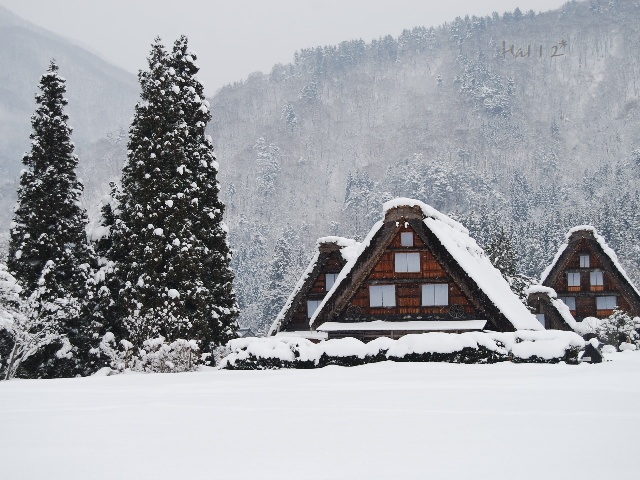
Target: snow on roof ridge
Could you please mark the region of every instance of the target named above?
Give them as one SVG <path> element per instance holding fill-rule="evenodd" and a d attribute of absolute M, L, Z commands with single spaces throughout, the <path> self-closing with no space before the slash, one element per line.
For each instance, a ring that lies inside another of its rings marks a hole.
<path fill-rule="evenodd" d="M 319 245 L 323 243 L 330 243 L 335 244 L 341 247 L 351 246 L 358 242 L 352 239 L 344 237 L 336 236 L 324 236 L 326 237 L 321 237 L 317 239 L 316 244 Z"/>
<path fill-rule="evenodd" d="M 594 226 L 586 224 L 584 225 L 580 225 L 570 228 L 565 237 L 568 241 L 572 234 L 582 231 L 589 231 L 593 233 L 594 235 L 598 235 L 597 230 Z"/>
<path fill-rule="evenodd" d="M 557 298 L 557 292 L 553 288 L 540 285 L 532 285 L 526 288 L 524 293 L 527 295 L 541 293 L 547 294 L 551 298 Z"/>
<path fill-rule="evenodd" d="M 432 218 L 443 222 L 452 227 L 469 234 L 468 229 L 458 222 L 452 219 L 448 216 L 442 213 L 433 207 L 419 200 L 403 197 L 399 197 L 388 201 L 383 204 L 383 214 L 385 215 L 390 210 L 394 208 L 405 207 L 420 207 L 426 218 Z"/>

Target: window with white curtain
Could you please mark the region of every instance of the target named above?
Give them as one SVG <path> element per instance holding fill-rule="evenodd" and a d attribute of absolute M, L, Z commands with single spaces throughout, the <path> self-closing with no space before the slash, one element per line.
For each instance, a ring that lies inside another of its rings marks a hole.
<path fill-rule="evenodd" d="M 593 286 L 603 286 L 603 273 L 604 272 L 596 270 L 598 271 L 594 271 L 590 272 L 590 284 Z"/>
<path fill-rule="evenodd" d="M 573 287 L 580 286 L 580 273 L 578 272 L 568 272 L 567 275 L 568 287 Z"/>
<path fill-rule="evenodd" d="M 333 286 L 338 275 L 339 274 L 333 273 L 327 273 L 325 276 L 326 291 L 329 291 Z"/>
<path fill-rule="evenodd" d="M 616 296 L 597 296 L 596 299 L 596 306 L 597 310 L 612 310 L 616 308 L 617 304 L 617 300 Z"/>
<path fill-rule="evenodd" d="M 562 301 L 568 306 L 570 310 L 575 311 L 576 309 L 576 297 L 557 297 Z"/>
<path fill-rule="evenodd" d="M 395 285 L 372 285 L 369 287 L 370 299 L 370 307 L 391 307 L 396 306 L 395 289 Z"/>
<path fill-rule="evenodd" d="M 416 272 L 420 272 L 420 252 L 411 252 L 409 253 L 395 253 L 395 271 L 402 273 L 406 272 L 411 273 Z"/>
<path fill-rule="evenodd" d="M 437 283 L 439 284 L 426 284 L 422 285 L 422 306 L 445 306 L 449 304 L 448 291 L 448 284 Z"/>
<path fill-rule="evenodd" d="M 308 318 L 311 318 L 319 306 L 321 304 L 322 300 L 307 300 L 307 314 Z"/>
<path fill-rule="evenodd" d="M 581 254 L 580 257 L 580 267 L 583 268 L 589 268 L 590 266 L 590 256 L 587 254 Z"/>
<path fill-rule="evenodd" d="M 401 245 L 405 247 L 413 247 L 414 245 L 414 241 L 413 232 L 402 232 L 401 235 Z"/>

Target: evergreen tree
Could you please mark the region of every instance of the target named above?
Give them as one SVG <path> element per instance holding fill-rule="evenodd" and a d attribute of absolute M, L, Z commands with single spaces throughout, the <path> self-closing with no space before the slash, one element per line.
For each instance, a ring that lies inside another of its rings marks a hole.
<path fill-rule="evenodd" d="M 516 273 L 516 256 L 511 238 L 505 231 L 503 227 L 500 227 L 500 231 L 496 234 L 488 247 L 487 246 L 486 252 L 492 263 L 502 274 L 506 278 L 513 277 Z"/>
<path fill-rule="evenodd" d="M 146 340 L 162 335 L 170 342 L 180 338 L 198 340 L 205 352 L 235 336 L 237 311 L 230 263 L 231 255 L 227 240 L 227 230 L 223 220 L 224 206 L 219 199 L 218 168 L 210 138 L 205 135 L 205 127 L 211 117 L 201 84 L 195 79 L 198 68 L 195 63 L 196 55 L 188 50 L 186 37 L 180 37 L 169 55 L 158 38 L 154 43 L 148 60 L 149 70 L 138 74 L 142 91 L 130 131 L 127 161 L 123 169 L 122 190 L 117 194 L 118 204 L 115 221 L 111 229 L 111 250 L 108 256 L 115 261 L 114 274 L 117 278 L 114 284 L 119 286 L 117 310 L 131 340 L 139 346 Z"/>
<path fill-rule="evenodd" d="M 52 61 L 47 72 L 40 80 L 40 93 L 36 95 L 37 109 L 32 118 L 31 151 L 22 159 L 26 167 L 22 174 L 9 247 L 8 267 L 23 289 L 23 296 L 29 299 L 31 315 L 50 332 L 59 336 L 59 340 L 50 344 L 23 364 L 23 375 L 33 377 L 47 377 L 70 376 L 89 373 L 94 367 L 90 364 L 89 355 L 93 327 L 90 323 L 86 309 L 89 298 L 90 268 L 94 262 L 94 256 L 87 242 L 85 227 L 87 222 L 86 213 L 79 202 L 83 188 L 76 176 L 77 158 L 74 154 L 64 108 L 67 104 L 65 82 L 58 74 L 58 66 Z"/>

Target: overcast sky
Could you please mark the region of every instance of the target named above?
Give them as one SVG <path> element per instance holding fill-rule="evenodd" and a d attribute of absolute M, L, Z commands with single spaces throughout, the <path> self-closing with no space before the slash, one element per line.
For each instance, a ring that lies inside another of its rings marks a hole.
<path fill-rule="evenodd" d="M 240 80 L 255 71 L 269 72 L 274 64 L 292 62 L 294 52 L 302 48 L 333 44 L 360 37 L 366 41 L 388 34 L 396 36 L 404 29 L 416 26 L 437 26 L 458 16 L 491 14 L 494 10 L 501 13 L 519 8 L 524 12 L 532 9 L 537 12 L 558 8 L 565 0 L 439 0 L 435 2 L 424 0 L 117 0 L 0 0 L 0 4 L 23 18 L 87 47 L 109 61 L 133 73 L 147 65 L 145 60 L 154 36 L 160 36 L 169 45 L 181 34 L 188 35 L 192 49 L 196 51 L 201 69 L 199 77 L 209 96 L 225 84 Z"/>

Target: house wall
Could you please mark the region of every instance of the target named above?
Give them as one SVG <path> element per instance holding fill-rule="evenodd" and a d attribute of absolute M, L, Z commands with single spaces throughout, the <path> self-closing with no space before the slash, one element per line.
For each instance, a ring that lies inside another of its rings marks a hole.
<path fill-rule="evenodd" d="M 338 274 L 343 267 L 345 262 L 339 250 L 325 254 L 321 254 L 319 261 L 319 268 L 316 276 L 312 283 L 311 287 L 306 294 L 301 297 L 297 305 L 292 305 L 293 313 L 291 319 L 282 330 L 287 332 L 296 331 L 306 331 L 310 330 L 307 308 L 307 300 L 322 300 L 327 294 L 325 276 L 328 273 Z"/>
<path fill-rule="evenodd" d="M 376 265 L 356 292 L 349 305 L 345 310 L 340 320 L 356 320 L 362 317 L 370 319 L 393 320 L 419 319 L 450 320 L 478 319 L 478 315 L 475 308 L 464 294 L 454 283 L 445 270 L 419 236 L 408 225 L 399 229 Z M 422 305 L 422 286 L 426 283 L 448 283 L 449 304 L 445 306 L 426 307 Z M 374 285 L 390 285 L 395 285 L 396 307 L 371 307 L 369 286 Z M 420 256 L 420 272 L 395 272 L 395 253 L 419 252 Z M 414 243 L 412 247 L 401 246 L 401 232 L 413 232 Z"/>
<path fill-rule="evenodd" d="M 588 317 L 606 318 L 613 313 L 613 309 L 597 310 L 596 296 L 616 296 L 619 309 L 630 311 L 630 305 L 628 301 L 623 295 L 615 276 L 607 267 L 603 261 L 601 254 L 594 246 L 595 239 L 582 238 L 571 246 L 571 252 L 563 264 L 553 283 L 547 286 L 552 287 L 560 297 L 568 296 L 576 297 L 576 309 L 571 312 L 578 321 Z M 590 286 L 590 273 L 595 270 L 603 270 L 603 286 Z M 580 286 L 568 286 L 568 272 L 580 273 Z M 584 254 L 588 254 L 590 258 L 590 267 L 580 267 L 580 257 Z"/>

